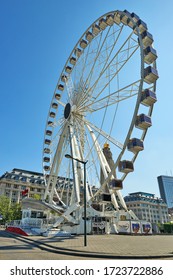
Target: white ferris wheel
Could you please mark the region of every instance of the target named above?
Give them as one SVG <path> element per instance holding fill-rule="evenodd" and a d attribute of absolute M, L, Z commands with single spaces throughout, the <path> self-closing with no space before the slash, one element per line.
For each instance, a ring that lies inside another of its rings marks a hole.
<path fill-rule="evenodd" d="M 43 152 L 43 167 L 46 184 L 46 189 L 44 199 L 50 205 L 59 205 L 64 209 L 63 217 L 71 217 L 72 213 L 83 207 L 84 179 L 84 167 L 86 167 L 86 195 L 87 205 L 96 209 L 98 205 L 105 204 L 104 197 L 110 197 L 107 211 L 111 210 L 127 209 L 126 205 L 120 190 L 123 188 L 123 182 L 128 173 L 135 170 L 134 162 L 139 152 L 144 149 L 144 139 L 148 129 L 152 124 L 151 118 L 153 106 L 156 101 L 156 81 L 158 77 L 156 66 L 157 53 L 153 46 L 153 36 L 148 31 L 147 25 L 134 13 L 130 13 L 126 11 L 113 11 L 105 14 L 92 23 L 80 38 L 70 54 L 61 73 L 54 92 L 50 107 L 46 124 Z M 68 154 L 71 160 L 64 156 Z"/>

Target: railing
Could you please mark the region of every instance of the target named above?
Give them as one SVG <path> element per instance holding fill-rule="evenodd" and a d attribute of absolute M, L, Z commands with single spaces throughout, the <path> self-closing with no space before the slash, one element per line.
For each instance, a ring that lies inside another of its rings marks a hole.
<path fill-rule="evenodd" d="M 58 219 L 54 218 L 48 219 L 32 218 L 26 218 L 22 220 L 14 220 L 8 223 L 6 226 L 12 226 L 16 227 L 29 228 L 33 227 L 42 228 L 42 227 L 45 228 L 51 227 L 56 221 Z"/>

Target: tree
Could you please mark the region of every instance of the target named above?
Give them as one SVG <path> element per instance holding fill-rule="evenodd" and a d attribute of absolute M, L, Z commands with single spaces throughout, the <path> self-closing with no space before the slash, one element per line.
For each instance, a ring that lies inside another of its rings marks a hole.
<path fill-rule="evenodd" d="M 1 224 L 5 224 L 5 223 L 10 221 L 15 220 L 21 219 L 21 205 L 16 203 L 10 203 L 10 199 L 8 197 L 4 196 L 0 196 L 0 215 L 2 218 L 0 222 Z"/>
<path fill-rule="evenodd" d="M 21 205 L 22 204 L 16 203 L 14 204 L 12 204 L 11 207 L 11 215 L 12 213 L 11 218 L 13 220 L 20 220 L 22 218 Z"/>
<path fill-rule="evenodd" d="M 41 195 L 39 194 L 33 194 L 33 196 L 32 197 L 36 200 L 40 200 L 41 199 Z"/>
<path fill-rule="evenodd" d="M 3 225 L 6 221 L 10 220 L 11 215 L 10 206 L 10 202 L 9 198 L 8 198 L 5 196 L 0 196 L 0 214 L 2 218 L 1 222 Z"/>

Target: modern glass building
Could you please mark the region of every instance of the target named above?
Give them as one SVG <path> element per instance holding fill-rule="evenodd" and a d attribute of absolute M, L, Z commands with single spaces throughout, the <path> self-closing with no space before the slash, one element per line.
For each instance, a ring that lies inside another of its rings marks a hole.
<path fill-rule="evenodd" d="M 161 198 L 167 203 L 168 207 L 168 208 L 172 208 L 173 206 L 173 176 L 168 176 L 162 175 L 157 177 L 159 186 L 160 194 Z"/>

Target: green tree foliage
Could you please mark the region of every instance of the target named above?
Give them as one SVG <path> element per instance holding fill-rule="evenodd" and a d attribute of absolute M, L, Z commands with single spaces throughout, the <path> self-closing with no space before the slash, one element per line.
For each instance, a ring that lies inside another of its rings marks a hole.
<path fill-rule="evenodd" d="M 5 223 L 10 221 L 15 220 L 21 219 L 21 205 L 16 203 L 10 203 L 10 201 L 8 197 L 4 196 L 0 196 L 0 216 L 3 218 L 0 221 L 1 224 L 5 224 Z"/>
<path fill-rule="evenodd" d="M 22 218 L 21 205 L 17 203 L 11 205 L 11 209 L 12 213 L 11 220 L 20 220 Z"/>
<path fill-rule="evenodd" d="M 173 233 L 173 224 L 169 223 L 165 223 L 164 226 L 164 232 L 167 233 Z"/>
<path fill-rule="evenodd" d="M 41 199 L 41 195 L 39 194 L 33 194 L 33 196 L 32 197 L 36 200 L 40 200 Z"/>

